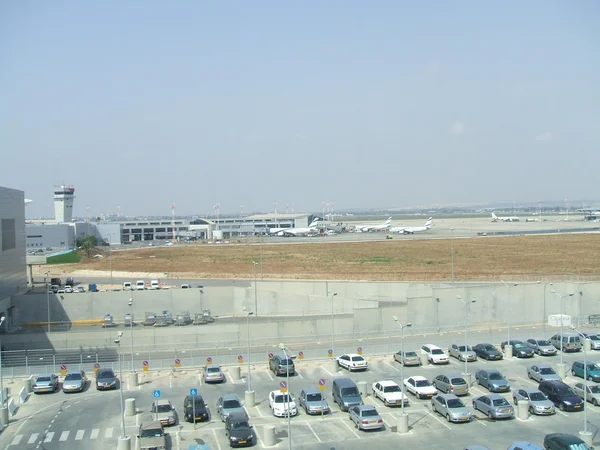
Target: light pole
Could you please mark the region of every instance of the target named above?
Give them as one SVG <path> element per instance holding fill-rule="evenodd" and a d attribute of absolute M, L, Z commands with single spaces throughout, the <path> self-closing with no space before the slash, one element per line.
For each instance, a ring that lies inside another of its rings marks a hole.
<path fill-rule="evenodd" d="M 48 279 L 49 271 L 45 271 L 45 284 L 47 300 L 48 326 L 48 333 L 52 332 L 51 331 L 50 316 L 50 297 L 49 292 Z"/>
<path fill-rule="evenodd" d="M 398 431 L 404 433 L 408 432 L 408 418 L 404 410 L 404 406 L 406 398 L 404 382 L 404 349 L 403 345 L 404 335 L 404 328 L 413 326 L 411 323 L 407 323 L 404 325 L 401 324 L 397 316 L 393 316 L 393 320 L 397 323 L 401 330 L 401 353 L 402 357 L 401 368 L 401 389 L 402 393 L 401 406 L 401 415 L 400 422 L 398 427 Z"/>
<path fill-rule="evenodd" d="M 256 268 L 258 262 L 254 261 L 252 261 L 253 267 L 254 287 L 254 295 L 255 307 L 254 311 L 256 312 L 257 315 L 257 287 Z"/>
<path fill-rule="evenodd" d="M 508 291 L 508 311 L 507 334 L 507 343 L 505 347 L 505 354 L 507 358 L 512 358 L 513 354 L 513 349 L 510 338 L 511 320 L 511 303 L 510 288 L 519 284 L 513 283 L 509 285 L 505 282 L 501 280 L 501 283 L 507 287 Z"/>
<path fill-rule="evenodd" d="M 465 354 L 468 350 L 468 330 L 469 322 L 468 318 L 469 304 L 476 303 L 476 298 L 469 301 L 463 300 L 461 296 L 457 294 L 457 298 L 464 304 L 465 316 L 465 324 L 464 337 L 465 341 L 464 343 L 465 349 L 464 347 Z M 465 355 L 464 365 L 465 363 L 464 371 L 463 375 L 467 376 L 469 375 L 468 368 L 468 359 Z"/>
<path fill-rule="evenodd" d="M 122 424 L 122 435 L 119 440 L 120 442 L 124 442 L 128 440 L 126 434 L 125 422 L 124 415 L 124 402 L 122 386 L 123 382 L 122 371 L 121 351 L 120 349 L 121 339 L 123 335 L 123 331 L 119 331 L 117 337 L 114 342 L 118 345 L 119 369 L 119 378 L 120 400 L 120 404 Z M 118 446 L 121 448 L 121 445 Z"/>
<path fill-rule="evenodd" d="M 129 298 L 129 302 L 128 303 L 130 310 L 130 323 L 131 345 L 131 364 L 132 372 L 135 373 L 134 358 L 134 353 L 133 332 L 133 325 L 134 317 L 132 312 L 133 298 Z"/>
<path fill-rule="evenodd" d="M 563 327 L 564 305 L 564 300 L 566 297 L 570 297 L 574 295 L 574 293 L 571 293 L 562 295 L 558 293 L 554 290 L 551 290 L 552 293 L 560 298 L 560 337 L 561 341 L 560 350 L 560 355 L 559 374 L 563 379 L 566 374 L 565 367 L 563 361 L 563 355 L 564 351 L 563 346 Z"/>
<path fill-rule="evenodd" d="M 334 297 L 338 295 L 337 291 L 330 294 L 329 292 L 326 294 L 331 295 L 331 342 L 332 358 L 335 358 L 335 341 L 334 320 L 334 303 L 333 301 Z"/>
<path fill-rule="evenodd" d="M 453 240 L 454 232 L 454 228 L 452 228 L 450 229 L 451 233 L 451 281 L 453 285 L 454 283 L 454 247 Z"/>
<path fill-rule="evenodd" d="M 249 317 L 254 314 L 253 312 L 249 311 L 248 312 L 246 308 L 244 308 L 244 312 L 246 313 L 247 325 L 247 365 L 248 377 L 247 392 L 252 392 L 251 378 L 250 357 L 250 334 Z"/>
<path fill-rule="evenodd" d="M 290 399 L 291 393 L 289 383 L 289 363 L 286 367 L 286 382 L 287 390 L 286 394 L 287 408 L 287 416 L 288 438 L 288 449 L 291 450 L 292 446 L 291 421 Z M 279 344 L 281 350 L 283 350 L 287 363 L 289 358 L 286 347 L 283 342 Z"/>
<path fill-rule="evenodd" d="M 587 375 L 587 358 L 586 341 L 587 337 L 571 324 L 571 329 L 578 333 L 584 342 L 583 348 L 584 360 L 584 371 L 583 375 L 584 381 L 582 384 L 584 388 L 584 395 L 583 399 L 584 403 L 583 407 L 584 409 L 584 428 L 583 432 L 580 432 L 580 435 L 585 442 L 591 444 L 591 433 L 588 432 L 587 423 L 588 423 L 587 416 L 587 408 L 588 410 L 587 399 L 588 384 Z"/>
<path fill-rule="evenodd" d="M 546 337 L 546 325 L 547 321 L 546 302 L 546 288 L 548 285 L 553 286 L 553 282 L 548 282 L 544 284 L 543 293 L 543 325 L 542 323 L 544 337 Z M 538 284 L 540 284 L 540 281 L 537 281 Z"/>
<path fill-rule="evenodd" d="M 111 288 L 112 290 L 113 281 L 112 262 L 112 255 L 111 238 L 114 233 L 107 233 L 107 236 L 110 236 L 108 240 L 109 250 L 109 256 L 110 276 L 110 280 Z"/>
<path fill-rule="evenodd" d="M 202 314 L 204 312 L 203 307 L 203 286 L 199 286 L 200 300 L 200 314 Z"/>

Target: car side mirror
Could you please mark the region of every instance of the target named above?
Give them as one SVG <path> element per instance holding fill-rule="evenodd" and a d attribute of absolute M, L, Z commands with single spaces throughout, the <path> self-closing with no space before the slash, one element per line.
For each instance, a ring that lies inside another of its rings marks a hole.
<path fill-rule="evenodd" d="M 249 428 L 252 429 L 253 429 L 253 426 L 251 424 Z"/>
<path fill-rule="evenodd" d="M 138 438 L 136 439 L 140 439 L 140 435 L 135 436 Z"/>

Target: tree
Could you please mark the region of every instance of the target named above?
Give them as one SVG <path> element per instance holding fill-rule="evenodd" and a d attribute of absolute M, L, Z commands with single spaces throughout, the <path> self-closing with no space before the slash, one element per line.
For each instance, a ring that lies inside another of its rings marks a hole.
<path fill-rule="evenodd" d="M 98 246 L 98 238 L 94 235 L 85 235 L 77 238 L 76 243 L 78 249 L 85 251 L 88 258 L 90 257 L 91 250 Z"/>

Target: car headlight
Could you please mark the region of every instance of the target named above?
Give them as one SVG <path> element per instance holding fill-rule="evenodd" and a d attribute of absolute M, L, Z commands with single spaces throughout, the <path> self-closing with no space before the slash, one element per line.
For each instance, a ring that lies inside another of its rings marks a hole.
<path fill-rule="evenodd" d="M 492 388 L 496 389 L 499 388 L 499 385 L 495 384 L 492 384 Z"/>
<path fill-rule="evenodd" d="M 570 405 L 573 404 L 569 401 L 564 400 L 566 401 L 562 402 L 566 405 Z"/>
<path fill-rule="evenodd" d="M 230 439 L 232 441 L 238 441 L 238 438 L 231 436 Z"/>

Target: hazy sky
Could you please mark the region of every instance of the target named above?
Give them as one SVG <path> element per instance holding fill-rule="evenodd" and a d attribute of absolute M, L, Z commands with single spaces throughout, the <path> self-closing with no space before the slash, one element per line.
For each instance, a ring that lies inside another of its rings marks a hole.
<path fill-rule="evenodd" d="M 64 183 L 76 186 L 75 214 L 111 212 L 169 215 L 171 202 L 180 214 L 211 214 L 217 202 L 222 214 L 243 211 L 272 211 L 275 201 L 279 212 L 292 203 L 296 211 L 320 211 L 322 200 L 333 202 L 335 209 L 358 207 L 397 207 L 420 204 L 532 201 L 548 199 L 597 198 L 600 163 L 600 1 L 376 1 L 241 2 L 165 1 L 51 1 L 6 0 L 0 3 L 0 147 L 2 154 L 1 185 L 24 190 L 34 202 L 27 207 L 27 216 L 52 215 L 52 186 Z"/>

